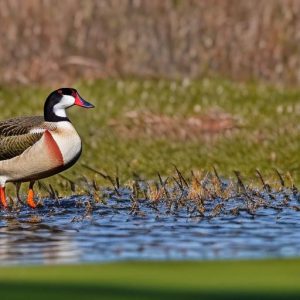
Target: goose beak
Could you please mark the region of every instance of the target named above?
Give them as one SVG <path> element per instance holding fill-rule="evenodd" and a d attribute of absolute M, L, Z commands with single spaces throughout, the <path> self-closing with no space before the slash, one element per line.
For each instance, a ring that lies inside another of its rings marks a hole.
<path fill-rule="evenodd" d="M 74 104 L 81 107 L 88 108 L 94 108 L 94 105 L 93 105 L 85 100 L 77 93 L 75 97 L 75 102 Z"/>

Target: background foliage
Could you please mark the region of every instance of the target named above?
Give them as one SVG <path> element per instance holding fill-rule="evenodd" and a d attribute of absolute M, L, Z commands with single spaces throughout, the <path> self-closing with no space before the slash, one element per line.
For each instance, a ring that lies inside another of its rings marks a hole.
<path fill-rule="evenodd" d="M 242 80 L 262 79 L 274 83 L 296 84 L 300 82 L 300 48 L 300 2 L 296 0 L 241 1 L 237 0 L 164 0 L 145 1 L 137 0 L 110 0 L 96 1 L 66 0 L 62 2 L 57 0 L 0 0 L 0 82 L 19 82 L 23 83 L 40 82 L 72 82 L 80 77 L 91 78 L 132 75 L 146 77 L 196 77 L 216 74 L 228 78 Z"/>

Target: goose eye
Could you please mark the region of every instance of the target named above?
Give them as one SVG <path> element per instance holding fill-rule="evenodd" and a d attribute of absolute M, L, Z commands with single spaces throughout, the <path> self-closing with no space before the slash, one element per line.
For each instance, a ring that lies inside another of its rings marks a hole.
<path fill-rule="evenodd" d="M 62 94 L 62 90 L 60 90 L 56 91 L 60 94 Z"/>

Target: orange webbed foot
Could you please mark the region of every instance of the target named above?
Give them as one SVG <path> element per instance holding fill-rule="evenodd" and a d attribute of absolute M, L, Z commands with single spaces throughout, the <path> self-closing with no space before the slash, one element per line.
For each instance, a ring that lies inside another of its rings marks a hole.
<path fill-rule="evenodd" d="M 6 199 L 5 191 L 5 187 L 0 187 L 0 197 L 1 203 L 4 208 L 7 208 L 8 207 Z"/>

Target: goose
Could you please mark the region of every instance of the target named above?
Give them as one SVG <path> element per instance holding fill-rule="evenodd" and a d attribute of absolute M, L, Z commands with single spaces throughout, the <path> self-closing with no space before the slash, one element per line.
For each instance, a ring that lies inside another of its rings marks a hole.
<path fill-rule="evenodd" d="M 61 88 L 52 92 L 46 99 L 44 106 L 44 116 L 27 116 L 12 118 L 4 121 L 0 121 L 0 202 L 4 208 L 8 207 L 5 191 L 5 187 L 6 183 L 11 182 L 17 186 L 17 195 L 18 195 L 20 184 L 24 182 L 29 182 L 29 188 L 27 196 L 27 203 L 29 207 L 36 208 L 36 204 L 34 200 L 34 192 L 33 188 L 35 181 L 41 179 L 52 176 L 69 168 L 77 161 L 81 154 L 82 150 L 82 144 L 81 139 L 76 130 L 67 116 L 66 109 L 75 105 L 86 108 L 92 108 L 95 106 L 84 100 L 74 88 Z"/>

